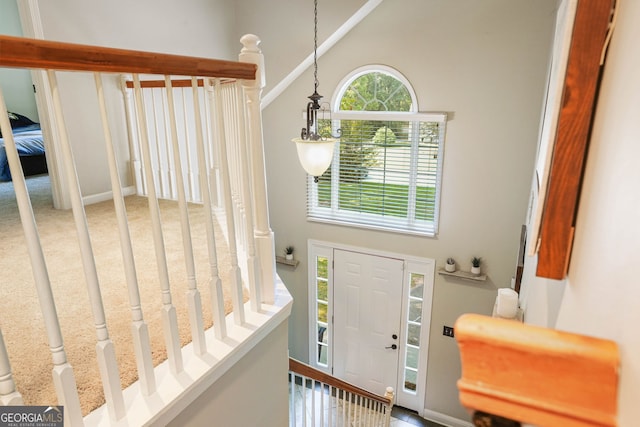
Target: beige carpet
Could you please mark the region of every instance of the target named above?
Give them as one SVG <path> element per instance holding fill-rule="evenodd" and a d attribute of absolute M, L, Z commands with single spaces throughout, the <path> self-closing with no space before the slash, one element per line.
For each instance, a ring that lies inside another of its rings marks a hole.
<path fill-rule="evenodd" d="M 53 366 L 31 268 L 11 183 L 0 183 L 0 323 L 17 387 L 27 405 L 57 405 L 51 374 Z M 104 398 L 95 355 L 96 334 L 71 211 L 54 210 L 47 176 L 26 178 L 51 282 L 67 355 L 74 371 L 84 415 L 103 404 Z M 85 207 L 88 221 L 110 336 L 115 345 L 122 385 L 126 387 L 137 379 L 137 375 L 130 329 L 131 314 L 113 203 L 109 201 Z M 167 358 L 161 327 L 161 296 L 146 197 L 130 196 L 126 201 L 135 255 L 144 319 L 148 323 L 155 366 Z M 187 287 L 177 202 L 162 201 L 161 207 L 165 245 L 167 249 L 172 296 L 178 315 L 182 345 L 191 340 L 185 295 Z M 212 325 L 208 256 L 202 206 L 190 205 L 189 209 L 198 283 L 202 298 L 206 328 Z M 228 251 L 223 242 L 221 230 L 216 225 L 218 254 L 221 275 L 225 289 L 225 309 L 231 311 L 231 299 L 227 287 Z"/>

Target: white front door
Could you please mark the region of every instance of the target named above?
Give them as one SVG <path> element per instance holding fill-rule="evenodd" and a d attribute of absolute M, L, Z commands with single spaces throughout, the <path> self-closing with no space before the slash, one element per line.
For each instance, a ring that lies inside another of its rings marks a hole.
<path fill-rule="evenodd" d="M 334 290 L 333 299 L 334 330 L 333 363 L 335 376 L 374 393 L 383 395 L 387 386 L 396 387 L 399 363 L 403 282 L 403 260 L 336 249 L 334 253 Z"/>

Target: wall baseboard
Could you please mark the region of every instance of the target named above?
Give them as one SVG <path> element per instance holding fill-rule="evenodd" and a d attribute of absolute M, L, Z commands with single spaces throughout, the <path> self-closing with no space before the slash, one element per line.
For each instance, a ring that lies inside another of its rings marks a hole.
<path fill-rule="evenodd" d="M 452 427 L 473 427 L 473 424 L 471 422 L 462 420 L 434 411 L 424 408 L 422 417 L 430 421 L 436 422 L 445 426 Z"/>
<path fill-rule="evenodd" d="M 113 192 L 111 191 L 101 193 L 87 196 L 83 197 L 83 205 L 89 205 L 113 199 Z M 135 186 L 130 186 L 122 189 L 123 196 L 128 196 L 136 194 L 136 190 Z"/>

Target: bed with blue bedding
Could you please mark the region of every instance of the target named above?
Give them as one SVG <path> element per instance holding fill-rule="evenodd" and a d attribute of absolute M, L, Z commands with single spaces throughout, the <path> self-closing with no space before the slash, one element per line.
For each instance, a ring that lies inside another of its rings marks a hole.
<path fill-rule="evenodd" d="M 42 132 L 39 124 L 22 115 L 10 112 L 9 117 L 11 124 L 13 136 L 23 169 L 24 176 L 47 173 L 44 142 Z M 11 181 L 11 177 L 5 149 L 5 141 L 0 132 L 0 181 Z"/>

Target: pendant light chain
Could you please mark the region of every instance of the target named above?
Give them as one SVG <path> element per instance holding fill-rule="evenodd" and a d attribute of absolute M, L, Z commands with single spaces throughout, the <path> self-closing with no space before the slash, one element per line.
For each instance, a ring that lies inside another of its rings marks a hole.
<path fill-rule="evenodd" d="M 317 10 L 318 0 L 314 0 L 314 89 L 317 94 L 317 89 L 319 85 L 317 74 L 317 68 L 318 70 L 317 61 L 317 39 L 318 15 Z"/>
<path fill-rule="evenodd" d="M 300 138 L 294 138 L 293 140 L 296 144 L 299 159 L 303 167 L 308 174 L 314 177 L 314 182 L 318 183 L 320 177 L 327 169 L 330 166 L 333 156 L 336 139 L 324 137 L 320 134 L 317 118 L 318 112 L 322 107 L 319 101 L 324 98 L 316 92 L 319 85 L 318 78 L 317 52 L 318 36 L 318 0 L 314 0 L 314 50 L 313 54 L 314 70 L 314 93 L 308 96 L 309 101 L 306 107 L 306 127 L 301 129 Z"/>

